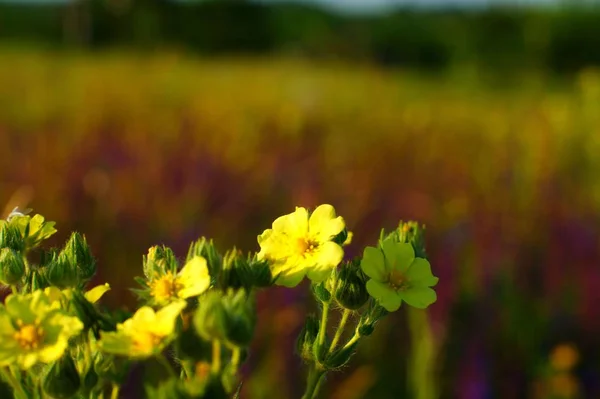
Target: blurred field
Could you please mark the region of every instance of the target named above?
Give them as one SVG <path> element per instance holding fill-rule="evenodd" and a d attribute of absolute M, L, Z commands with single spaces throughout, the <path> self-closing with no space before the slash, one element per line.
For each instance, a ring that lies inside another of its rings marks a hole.
<path fill-rule="evenodd" d="M 57 246 L 73 228 L 86 234 L 100 263 L 98 281 L 109 281 L 115 289 L 106 301 L 112 306 L 135 303 L 127 290 L 141 269 L 141 258 L 149 246 L 165 242 L 183 256 L 190 241 L 202 235 L 213 237 L 222 249 L 235 245 L 246 251 L 257 250 L 256 237 L 276 217 L 299 206 L 333 203 L 355 233 L 349 256 L 376 240 L 380 227 L 393 228 L 399 219 L 415 218 L 428 225 L 428 250 L 435 274 L 439 276 L 438 303 L 429 310 L 430 324 L 416 316 L 409 325 L 422 332 L 431 327 L 431 341 L 422 341 L 411 354 L 406 312 L 385 321 L 345 373 L 332 378 L 328 393 L 333 398 L 430 398 L 437 390 L 443 398 L 542 397 L 552 383 L 581 390 L 583 398 L 600 396 L 600 346 L 597 339 L 600 327 L 600 73 L 589 69 L 572 80 L 559 82 L 541 75 L 502 87 L 490 86 L 468 73 L 434 77 L 362 66 L 283 59 L 195 59 L 175 53 L 136 55 L 121 53 L 75 54 L 4 48 L 0 53 L 0 204 L 30 206 L 58 224 Z M 247 398 L 299 397 L 304 382 L 299 363 L 290 353 L 308 303 L 304 289 L 291 292 L 275 290 L 261 299 L 262 328 L 248 368 L 252 375 L 245 387 Z M 567 382 L 543 378 L 553 347 L 571 341 L 582 358 Z M 417 361 L 424 372 L 418 376 L 407 374 L 407 363 Z M 417 384 L 427 385 L 412 396 L 403 396 Z"/>

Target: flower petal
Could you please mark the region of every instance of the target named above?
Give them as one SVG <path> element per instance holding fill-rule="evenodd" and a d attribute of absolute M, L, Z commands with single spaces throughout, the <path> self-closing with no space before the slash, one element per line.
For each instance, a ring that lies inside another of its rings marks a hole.
<path fill-rule="evenodd" d="M 188 261 L 178 274 L 177 281 L 183 285 L 183 288 L 176 294 L 181 298 L 187 298 L 199 295 L 208 289 L 210 285 L 210 277 L 207 265 L 207 262 L 205 258 L 201 256 L 196 256 L 189 261 Z"/>
<path fill-rule="evenodd" d="M 316 268 L 326 268 L 331 269 L 335 267 L 343 260 L 344 252 L 341 246 L 331 241 L 327 241 L 318 246 L 314 253 L 309 258 L 313 260 Z"/>
<path fill-rule="evenodd" d="M 296 286 L 302 281 L 306 274 L 306 268 L 302 266 L 298 266 L 290 268 L 285 268 L 285 266 L 280 266 L 272 269 L 272 273 L 275 278 L 276 276 L 275 284 L 291 288 Z"/>
<path fill-rule="evenodd" d="M 426 259 L 420 258 L 415 258 L 413 262 L 407 271 L 406 276 L 409 281 L 411 285 L 416 286 L 427 287 L 431 287 L 436 285 L 439 279 L 432 274 L 431 269 L 430 263 Z"/>
<path fill-rule="evenodd" d="M 106 284 L 96 286 L 90 290 L 87 291 L 84 295 L 87 300 L 91 303 L 95 303 L 107 292 L 111 289 L 109 283 L 104 283 Z"/>
<path fill-rule="evenodd" d="M 385 281 L 387 275 L 385 267 L 385 263 L 384 256 L 381 250 L 377 248 L 373 247 L 366 247 L 363 253 L 363 257 L 361 261 L 361 267 L 364 273 L 369 277 L 376 280 L 381 282 Z"/>
<path fill-rule="evenodd" d="M 383 242 L 382 246 L 386 261 L 386 267 L 388 271 L 396 270 L 404 274 L 415 258 L 414 250 L 411 244 L 407 243 L 399 243 L 389 239 Z"/>
<path fill-rule="evenodd" d="M 154 325 L 151 325 L 150 331 L 154 334 L 161 337 L 167 336 L 173 333 L 175 326 L 175 322 L 177 318 L 185 307 L 187 306 L 187 301 L 181 300 L 170 304 L 162 308 L 156 312 L 155 319 L 156 321 Z"/>
<path fill-rule="evenodd" d="M 413 287 L 404 291 L 400 291 L 401 298 L 405 301 L 411 306 L 421 309 L 425 309 L 426 308 L 437 300 L 437 296 L 434 290 L 430 288 L 426 287 Z"/>
<path fill-rule="evenodd" d="M 344 219 L 340 216 L 336 217 L 335 209 L 330 204 L 325 204 L 317 207 L 312 213 L 309 220 L 309 228 L 310 236 L 321 242 L 329 240 L 341 232 L 345 227 Z"/>
<path fill-rule="evenodd" d="M 396 311 L 400 307 L 402 300 L 398 293 L 391 288 L 386 284 L 371 279 L 367 282 L 366 287 L 368 292 L 372 297 L 378 301 L 380 305 L 390 312 Z"/>
<path fill-rule="evenodd" d="M 295 212 L 280 217 L 275 220 L 272 227 L 275 232 L 283 232 L 292 237 L 305 237 L 308 231 L 308 211 L 302 207 L 296 207 Z"/>

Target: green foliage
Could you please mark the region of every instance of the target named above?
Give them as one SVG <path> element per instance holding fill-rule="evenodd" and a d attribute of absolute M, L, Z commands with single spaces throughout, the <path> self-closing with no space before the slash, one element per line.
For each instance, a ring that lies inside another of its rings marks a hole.
<path fill-rule="evenodd" d="M 37 399 L 102 398 L 110 390 L 112 399 L 117 396 L 134 362 L 144 362 L 150 374 L 152 365 L 159 366 L 159 372 L 144 381 L 143 387 L 148 398 L 239 398 L 242 385 L 240 371 L 254 337 L 257 320 L 255 290 L 273 285 L 272 271 L 286 261 L 291 267 L 308 269 L 300 273 L 314 279 L 312 289 L 321 307 L 321 318 L 309 315 L 297 340 L 296 351 L 310 368 L 305 398 L 313 398 L 324 375 L 347 365 L 354 353 L 361 338 L 371 333 L 375 325 L 386 313 L 380 312 L 379 299 L 368 296 L 368 282 L 361 270 L 361 260 L 331 264 L 331 257 L 326 258 L 328 278 L 315 280 L 311 270 L 325 267 L 311 251 L 320 251 L 320 244 L 337 252 L 349 241 L 350 233 L 343 228 L 343 220 L 330 205 L 321 205 L 309 217 L 304 208 L 299 208 L 286 219 L 296 218 L 295 232 L 301 239 L 280 231 L 276 242 L 262 240 L 271 232 L 262 233 L 258 240 L 260 245 L 269 245 L 270 255 L 250 254 L 245 258 L 235 247 L 221 256 L 210 240 L 202 239 L 191 245 L 185 265 L 181 269 L 173 251 L 167 247 L 151 247 L 143 261 L 144 278 L 137 279 L 145 289 L 137 290 L 141 304 L 132 315 L 108 311 L 95 305 L 110 288 L 106 283 L 85 292 L 87 284 L 96 271 L 95 261 L 84 237 L 78 233 L 73 233 L 62 250 L 42 250 L 41 264 L 27 263 L 27 254 L 56 231 L 42 216 L 15 215 L 3 222 L 4 239 L 0 251 L 0 282 L 11 285 L 13 292 L 0 307 L 0 375 L 18 398 L 31 396 Z M 327 335 L 327 320 L 334 297 L 344 310 L 333 338 Z M 351 316 L 358 316 L 354 334 L 344 345 L 340 341 Z M 345 234 L 341 243 L 330 242 L 342 229 Z M 172 353 L 177 361 L 175 365 L 164 353 Z M 301 251 L 303 258 L 298 262 L 296 251 Z"/>

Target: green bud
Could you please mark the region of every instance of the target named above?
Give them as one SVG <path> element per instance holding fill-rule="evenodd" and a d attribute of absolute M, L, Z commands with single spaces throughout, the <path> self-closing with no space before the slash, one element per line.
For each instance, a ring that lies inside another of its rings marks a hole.
<path fill-rule="evenodd" d="M 73 232 L 63 251 L 68 258 L 72 266 L 74 266 L 77 271 L 79 280 L 80 283 L 84 283 L 90 280 L 96 272 L 96 267 L 95 260 L 91 254 L 90 248 L 84 236 L 76 232 Z"/>
<path fill-rule="evenodd" d="M 48 287 L 50 285 L 47 279 L 41 270 L 31 270 L 29 275 L 30 277 L 30 283 L 31 292 Z"/>
<path fill-rule="evenodd" d="M 372 334 L 374 330 L 374 325 L 369 323 L 370 324 L 365 324 L 360 326 L 358 329 L 359 334 L 361 337 L 368 336 Z"/>
<path fill-rule="evenodd" d="M 0 283 L 7 285 L 14 285 L 18 283 L 24 275 L 25 267 L 23 259 L 20 254 L 9 248 L 4 248 L 0 250 Z"/>
<path fill-rule="evenodd" d="M 22 252 L 25 247 L 25 241 L 18 227 L 13 224 L 15 223 L 8 223 L 2 220 L 2 225 L 0 229 L 0 248 L 9 248 L 19 253 Z"/>
<path fill-rule="evenodd" d="M 225 340 L 229 331 L 231 322 L 228 317 L 228 313 L 223 302 L 223 294 L 218 291 L 209 291 L 199 299 L 199 303 L 193 318 L 193 324 L 198 334 L 205 340 L 210 341 L 214 339 L 221 340 Z"/>
<path fill-rule="evenodd" d="M 348 238 L 349 233 L 346 227 L 344 230 L 342 231 L 332 239 L 332 241 L 340 245 L 343 245 L 346 241 Z"/>
<path fill-rule="evenodd" d="M 49 263 L 45 269 L 45 276 L 49 283 L 52 285 L 62 289 L 76 287 L 79 282 L 78 273 L 76 264 L 72 263 L 68 255 L 67 255 L 64 250 Z"/>
<path fill-rule="evenodd" d="M 264 260 L 261 261 L 256 259 L 249 260 L 250 269 L 252 274 L 253 285 L 258 288 L 264 288 L 272 286 L 274 282 L 270 266 L 268 261 Z"/>
<path fill-rule="evenodd" d="M 222 270 L 218 277 L 219 283 L 219 287 L 224 290 L 230 289 L 238 289 L 243 288 L 247 290 L 250 290 L 252 286 L 252 275 L 247 261 L 242 257 L 240 252 L 234 248 L 233 250 L 227 251 L 223 259 Z"/>
<path fill-rule="evenodd" d="M 99 380 L 98 375 L 93 367 L 89 367 L 91 368 L 86 372 L 82 382 L 82 392 L 84 397 L 90 397 L 91 392 L 95 389 L 98 384 Z"/>
<path fill-rule="evenodd" d="M 343 307 L 350 310 L 356 310 L 362 307 L 368 300 L 370 296 L 366 289 L 366 283 L 367 279 L 360 267 L 360 259 L 356 259 L 351 262 L 347 262 L 343 263 L 340 269 L 338 279 L 337 288 L 335 292 L 335 297 L 338 303 Z"/>
<path fill-rule="evenodd" d="M 123 384 L 129 373 L 130 360 L 122 357 L 116 357 L 105 354 L 101 352 L 98 352 L 95 357 L 93 366 L 94 370 L 100 379 L 105 379 L 113 383 L 119 384 Z"/>
<path fill-rule="evenodd" d="M 330 355 L 325 358 L 324 363 L 328 368 L 335 369 L 341 368 L 347 364 L 352 356 L 355 352 L 355 349 L 358 342 L 354 342 L 351 346 L 343 347 L 333 351 Z"/>
<path fill-rule="evenodd" d="M 90 303 L 80 291 L 76 290 L 72 292 L 71 306 L 72 305 L 76 315 L 84 324 L 84 329 L 87 330 L 93 327 L 101 317 L 96 309 L 92 303 Z"/>
<path fill-rule="evenodd" d="M 176 351 L 181 358 L 192 359 L 196 362 L 201 361 L 205 361 L 210 362 L 212 355 L 212 345 L 209 341 L 202 339 L 196 330 L 194 324 L 190 323 L 187 327 L 182 329 L 175 342 Z"/>
<path fill-rule="evenodd" d="M 81 385 L 81 381 L 74 362 L 70 355 L 66 355 L 54 363 L 49 371 L 45 376 L 43 382 L 43 389 L 45 393 L 54 398 L 61 399 L 66 399 L 74 397 L 77 393 Z"/>
<path fill-rule="evenodd" d="M 311 287 L 314 294 L 318 301 L 325 303 L 328 303 L 331 299 L 331 294 L 326 288 L 324 283 L 320 283 L 318 284 L 312 284 Z"/>
<path fill-rule="evenodd" d="M 229 320 L 227 332 L 227 340 L 237 346 L 244 347 L 250 344 L 254 335 L 254 331 L 256 323 L 256 314 L 254 297 L 247 295 L 245 291 L 239 290 L 236 292 L 230 290 L 224 298 L 224 304 Z"/>
<path fill-rule="evenodd" d="M 157 274 L 161 275 L 170 272 L 174 274 L 177 272 L 179 265 L 173 251 L 169 248 L 165 246 L 154 246 L 149 249 L 148 254 L 143 260 L 143 269 L 145 277 L 149 280 L 152 280 L 155 276 Z"/>
<path fill-rule="evenodd" d="M 307 316 L 305 323 L 297 338 L 296 343 L 296 352 L 302 359 L 308 363 L 312 362 L 313 356 L 313 344 L 318 336 L 319 328 L 319 321 L 316 316 L 311 314 Z"/>
<path fill-rule="evenodd" d="M 223 261 L 212 241 L 203 237 L 192 244 L 188 250 L 187 261 L 191 260 L 194 256 L 201 256 L 206 259 L 209 272 L 213 280 L 217 280 L 218 275 L 219 276 L 222 269 L 222 265 Z"/>
<path fill-rule="evenodd" d="M 424 235 L 425 225 L 420 225 L 414 221 L 407 221 L 409 222 L 400 221 L 399 226 L 396 230 L 388 235 L 388 237 L 392 237 L 395 241 L 403 243 L 411 243 L 415 252 L 415 256 L 421 258 L 426 258 Z"/>

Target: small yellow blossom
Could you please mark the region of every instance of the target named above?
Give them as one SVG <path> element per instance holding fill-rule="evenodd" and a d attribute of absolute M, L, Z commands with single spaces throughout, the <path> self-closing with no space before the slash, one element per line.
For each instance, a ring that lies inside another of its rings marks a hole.
<path fill-rule="evenodd" d="M 341 261 L 344 254 L 342 246 L 332 240 L 345 229 L 344 219 L 340 216 L 336 216 L 334 208 L 330 205 L 325 204 L 318 207 L 310 215 L 304 207 L 297 207 L 295 212 L 280 217 L 273 222 L 272 229 L 267 229 L 258 239 L 261 250 L 258 254 L 258 259 L 266 259 L 272 262 L 271 270 L 273 275 L 277 277 L 275 284 L 291 287 L 296 286 L 306 276 L 315 282 L 324 281 Z M 351 234 L 347 241 L 351 240 Z"/>
<path fill-rule="evenodd" d="M 68 346 L 68 340 L 79 333 L 83 328 L 83 324 L 78 318 L 67 315 L 63 310 L 59 308 L 60 303 L 53 300 L 42 291 L 38 290 L 28 295 L 11 295 L 7 297 L 4 306 L 0 306 L 0 366 L 5 366 L 17 363 L 23 369 L 28 369 L 39 362 L 44 363 L 50 363 L 60 358 Z"/>
<path fill-rule="evenodd" d="M 105 352 L 136 358 L 146 358 L 161 352 L 165 346 L 169 344 L 174 332 L 177 318 L 186 305 L 185 301 L 180 300 L 172 303 L 155 312 L 152 308 L 145 306 L 141 308 L 129 319 L 124 322 L 117 325 L 117 331 L 113 332 L 102 332 L 99 344 L 101 349 Z"/>
<path fill-rule="evenodd" d="M 153 297 L 157 304 L 163 305 L 175 301 L 196 296 L 201 294 L 209 288 L 210 284 L 210 277 L 207 265 L 206 259 L 200 256 L 196 256 L 185 264 L 183 268 L 176 274 L 169 271 L 163 274 L 157 274 L 149 283 L 151 296 Z"/>

